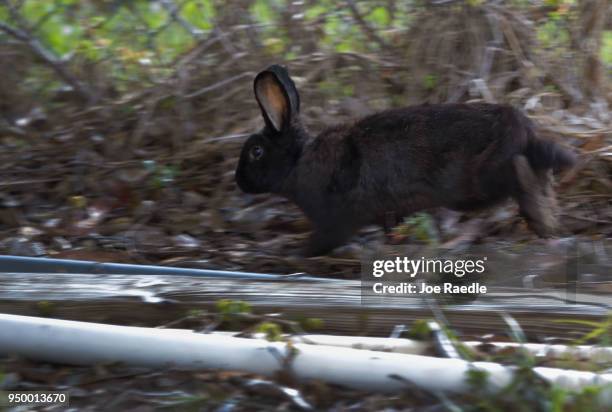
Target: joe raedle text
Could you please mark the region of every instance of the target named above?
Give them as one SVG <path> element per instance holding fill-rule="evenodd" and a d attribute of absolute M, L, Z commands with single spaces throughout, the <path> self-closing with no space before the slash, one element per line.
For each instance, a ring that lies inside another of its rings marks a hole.
<path fill-rule="evenodd" d="M 377 282 L 372 284 L 372 291 L 378 295 L 399 295 L 422 294 L 485 294 L 487 291 L 487 287 L 477 282 L 465 285 L 459 285 L 449 282 L 433 285 L 425 283 L 413 283 L 403 282 L 392 284 L 386 284 L 381 282 Z"/>

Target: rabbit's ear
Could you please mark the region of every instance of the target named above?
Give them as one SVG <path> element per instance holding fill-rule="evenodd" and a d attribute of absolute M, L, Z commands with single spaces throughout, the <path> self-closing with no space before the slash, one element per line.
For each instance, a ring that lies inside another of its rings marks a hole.
<path fill-rule="evenodd" d="M 289 76 L 287 71 L 284 67 L 277 65 L 273 65 L 258 74 L 254 81 L 254 87 L 255 95 L 266 123 L 278 132 L 286 128 L 294 117 L 298 115 L 299 109 L 299 95 L 292 80 Z"/>

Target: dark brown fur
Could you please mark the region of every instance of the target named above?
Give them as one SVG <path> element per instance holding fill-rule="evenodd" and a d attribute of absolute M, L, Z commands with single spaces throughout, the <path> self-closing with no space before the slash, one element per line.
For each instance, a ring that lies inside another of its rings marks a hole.
<path fill-rule="evenodd" d="M 363 118 L 352 124 L 332 127 L 311 138 L 299 121 L 299 95 L 285 69 L 275 65 L 260 73 L 254 83 L 276 81 L 279 87 L 256 87 L 256 94 L 266 125 L 262 131 L 251 136 L 244 145 L 236 174 L 237 183 L 243 191 L 254 193 L 270 192 L 282 195 L 296 203 L 313 223 L 314 229 L 307 250 L 308 255 L 324 254 L 346 241 L 362 226 L 371 223 L 385 224 L 389 216 L 406 216 L 419 210 L 440 207 L 458 210 L 471 210 L 490 206 L 510 197 L 515 198 L 532 229 L 540 236 L 550 236 L 555 230 L 554 210 L 547 210 L 555 205 L 551 179 L 552 173 L 571 166 L 575 160 L 572 153 L 553 143 L 536 137 L 532 122 L 519 111 L 510 106 L 489 104 L 461 104 L 427 105 L 390 110 Z M 280 90 L 281 95 L 269 96 L 258 94 L 258 90 Z M 277 107 L 279 97 L 286 105 L 281 112 L 267 113 Z"/>

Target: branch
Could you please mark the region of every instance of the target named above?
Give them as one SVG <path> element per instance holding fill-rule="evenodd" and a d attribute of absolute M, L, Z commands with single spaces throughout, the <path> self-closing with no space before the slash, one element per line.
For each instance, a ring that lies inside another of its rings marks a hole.
<path fill-rule="evenodd" d="M 175 4 L 173 0 L 160 0 L 162 5 L 170 15 L 170 19 L 175 21 L 179 23 L 185 30 L 195 38 L 201 38 L 203 34 L 203 31 L 195 27 L 190 23 L 179 15 L 182 7 Z"/>
<path fill-rule="evenodd" d="M 376 32 L 373 28 L 369 26 L 359 12 L 356 5 L 353 0 L 347 0 L 347 3 L 354 19 L 361 28 L 364 33 L 369 40 L 379 44 L 383 49 L 389 49 L 391 48 Z"/>
<path fill-rule="evenodd" d="M 184 96 L 187 99 L 191 99 L 199 96 L 206 93 L 222 88 L 231 83 L 241 79 L 245 77 L 249 78 L 253 76 L 253 73 L 249 72 L 245 72 L 220 81 L 212 85 L 207 86 L 199 90 L 193 92 Z"/>
<path fill-rule="evenodd" d="M 43 60 L 63 81 L 69 85 L 80 95 L 89 101 L 93 101 L 94 97 L 93 93 L 82 85 L 78 80 L 67 71 L 60 60 L 51 52 L 42 45 L 39 40 L 31 36 L 26 32 L 8 25 L 0 21 L 0 30 L 12 37 L 28 45 L 28 46 L 34 54 Z"/>

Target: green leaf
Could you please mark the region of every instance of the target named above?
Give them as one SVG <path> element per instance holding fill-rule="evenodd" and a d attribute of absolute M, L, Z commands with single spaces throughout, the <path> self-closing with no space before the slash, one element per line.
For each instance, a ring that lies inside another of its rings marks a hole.
<path fill-rule="evenodd" d="M 428 320 L 423 319 L 419 319 L 414 322 L 408 332 L 408 336 L 415 339 L 420 340 L 425 340 L 430 339 L 431 331 Z"/>
<path fill-rule="evenodd" d="M 49 1 L 31 0 L 26 0 L 23 4 L 21 9 L 23 17 L 31 23 L 35 23 L 42 17 L 53 10 L 55 6 L 53 2 Z"/>
<path fill-rule="evenodd" d="M 324 25 L 324 30 L 326 35 L 331 36 L 335 36 L 339 31 L 339 25 L 340 27 L 339 21 L 335 16 L 331 16 L 331 17 L 326 19 L 326 21 Z"/>
<path fill-rule="evenodd" d="M 257 21 L 267 24 L 273 22 L 275 16 L 274 12 L 269 4 L 269 2 L 265 0 L 257 0 L 251 8 L 251 12 Z"/>
<path fill-rule="evenodd" d="M 267 51 L 271 54 L 281 54 L 284 50 L 284 43 L 282 39 L 275 37 L 267 37 L 263 42 L 264 45 Z"/>
<path fill-rule="evenodd" d="M 164 30 L 162 35 L 156 36 L 155 43 L 158 46 L 162 56 L 163 61 L 168 63 L 174 60 L 174 58 L 193 46 L 195 40 L 193 38 L 182 26 L 177 23 L 174 23 Z"/>
<path fill-rule="evenodd" d="M 191 24 L 196 27 L 206 30 L 212 29 L 213 25 L 213 20 L 216 15 L 216 11 L 211 0 L 202 0 L 198 1 L 188 1 L 183 7 L 181 11 L 181 16 Z"/>
<path fill-rule="evenodd" d="M 282 338 L 282 328 L 278 324 L 271 322 L 262 322 L 255 328 L 256 332 L 260 333 L 264 333 L 266 336 L 266 340 L 271 341 L 280 341 Z"/>
<path fill-rule="evenodd" d="M 404 223 L 397 229 L 419 241 L 431 244 L 435 244 L 439 242 L 439 238 L 435 223 L 431 216 L 427 213 L 422 212 L 414 215 L 409 218 L 404 219 Z"/>
<path fill-rule="evenodd" d="M 0 4 L 0 21 L 7 21 L 9 16 L 8 10 L 5 6 L 1 6 Z"/>
<path fill-rule="evenodd" d="M 471 387 L 480 389 L 484 388 L 487 384 L 489 376 L 489 374 L 486 370 L 471 368 L 466 372 L 466 378 L 467 382 Z"/>
<path fill-rule="evenodd" d="M 217 309 L 221 314 L 226 315 L 233 315 L 243 313 L 251 313 L 251 307 L 249 303 L 242 301 L 236 300 L 236 301 L 228 299 L 222 299 L 217 301 L 216 305 Z"/>
<path fill-rule="evenodd" d="M 436 86 L 437 82 L 437 78 L 435 75 L 431 74 L 426 74 L 423 79 L 423 83 L 424 87 L 428 90 L 433 90 Z"/>
<path fill-rule="evenodd" d="M 367 20 L 374 23 L 379 26 L 384 27 L 390 25 L 390 15 L 387 9 L 381 6 L 382 7 L 377 7 L 373 9 L 371 13 L 366 17 Z"/>
<path fill-rule="evenodd" d="M 603 35 L 603 41 L 601 51 L 601 57 L 604 63 L 609 66 L 612 65 L 612 31 L 605 31 Z"/>
<path fill-rule="evenodd" d="M 315 20 L 315 19 L 328 11 L 327 8 L 321 5 L 317 4 L 317 5 L 310 7 L 306 10 L 304 14 L 306 20 Z"/>
<path fill-rule="evenodd" d="M 347 42 L 342 42 L 338 44 L 337 44 L 335 48 L 337 52 L 342 53 L 346 53 L 351 51 L 352 49 L 351 44 Z"/>
<path fill-rule="evenodd" d="M 319 318 L 307 318 L 300 321 L 300 326 L 301 324 L 302 328 L 308 331 L 319 330 L 323 328 L 324 324 L 324 320 Z"/>
<path fill-rule="evenodd" d="M 165 9 L 157 2 L 136 2 L 134 3 L 140 14 L 145 21 L 149 28 L 154 30 L 159 28 L 165 24 L 170 17 Z"/>
<path fill-rule="evenodd" d="M 568 394 L 566 390 L 556 386 L 551 388 L 550 401 L 551 399 L 551 409 L 550 407 L 551 412 L 564 412 L 564 406 L 566 402 Z"/>

